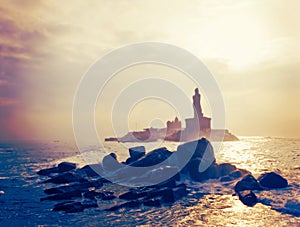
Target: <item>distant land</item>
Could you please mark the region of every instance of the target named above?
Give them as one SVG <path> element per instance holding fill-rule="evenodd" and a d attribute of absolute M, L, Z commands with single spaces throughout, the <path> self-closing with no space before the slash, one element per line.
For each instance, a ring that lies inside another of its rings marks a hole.
<path fill-rule="evenodd" d="M 177 116 L 173 121 L 166 121 L 166 128 L 146 128 L 141 131 L 135 131 L 129 132 L 124 136 L 119 138 L 113 137 L 105 138 L 106 142 L 114 141 L 121 142 L 150 142 L 160 140 L 172 141 L 176 142 L 183 141 L 189 141 L 197 139 L 204 137 L 212 141 L 236 141 L 239 139 L 231 133 L 230 133 L 228 129 L 211 129 L 211 118 L 204 116 L 200 102 L 201 98 L 198 88 L 196 88 L 195 93 L 193 97 L 193 102 L 194 114 L 193 118 L 189 118 L 185 119 L 186 124 L 186 128 L 182 128 L 181 123 Z"/>

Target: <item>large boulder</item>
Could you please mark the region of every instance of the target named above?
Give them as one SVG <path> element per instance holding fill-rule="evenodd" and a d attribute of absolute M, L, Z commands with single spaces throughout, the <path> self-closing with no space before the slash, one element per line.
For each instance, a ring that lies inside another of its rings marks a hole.
<path fill-rule="evenodd" d="M 96 177 L 100 175 L 96 172 L 102 171 L 103 173 L 103 169 L 101 165 L 97 164 L 89 164 L 91 165 L 86 165 L 79 169 L 78 172 L 80 172 L 82 174 L 87 176 L 88 177 Z M 100 169 L 99 170 L 99 171 L 96 170 Z"/>
<path fill-rule="evenodd" d="M 83 193 L 83 196 L 86 198 L 91 199 L 95 199 L 97 198 L 102 199 L 104 197 L 104 193 L 100 191 L 96 190 L 90 190 L 88 191 Z"/>
<path fill-rule="evenodd" d="M 49 179 L 43 182 L 44 183 L 65 184 L 64 183 L 82 182 L 86 182 L 88 181 L 81 176 L 75 173 L 71 172 L 66 172 L 61 174 L 60 174 Z"/>
<path fill-rule="evenodd" d="M 114 153 L 110 153 L 110 154 L 105 156 L 103 159 L 102 163 L 104 170 L 109 171 L 113 171 L 117 170 L 121 168 L 121 164 L 117 161 L 117 155 Z"/>
<path fill-rule="evenodd" d="M 143 146 L 138 146 L 130 148 L 129 149 L 130 158 L 133 160 L 131 161 L 135 161 L 144 156 L 146 152 L 145 151 L 145 147 Z"/>
<path fill-rule="evenodd" d="M 127 192 L 124 193 L 119 196 L 120 199 L 131 200 L 135 200 L 139 198 L 147 196 L 150 191 L 154 191 L 153 190 L 152 188 L 139 188 L 135 189 L 131 189 Z"/>
<path fill-rule="evenodd" d="M 62 162 L 56 167 L 54 167 L 40 170 L 36 173 L 39 175 L 48 176 L 50 176 L 54 174 L 67 172 L 71 170 L 76 169 L 76 164 L 74 163 L 66 162 Z"/>
<path fill-rule="evenodd" d="M 234 189 L 237 193 L 241 191 L 248 190 L 261 190 L 261 186 L 260 185 L 255 178 L 251 175 L 246 175 L 242 180 L 238 181 L 234 188 Z"/>
<path fill-rule="evenodd" d="M 274 172 L 268 172 L 270 173 L 265 173 L 258 177 L 258 181 L 262 187 L 273 189 L 280 188 L 284 188 L 288 186 L 288 181 L 284 178 L 278 174 Z"/>
<path fill-rule="evenodd" d="M 82 192 L 86 191 L 83 189 L 78 189 L 76 190 L 57 194 L 43 198 L 40 199 L 40 201 L 44 201 L 49 200 L 49 201 L 62 200 L 74 199 L 75 198 L 80 197 L 82 196 Z"/>
<path fill-rule="evenodd" d="M 191 141 L 178 146 L 177 151 L 177 152 L 182 153 L 190 153 L 188 154 L 192 156 L 192 160 L 194 158 L 204 158 L 212 161 L 216 159 L 215 158 L 213 148 L 209 141 L 207 139 L 203 138 L 202 138 L 199 140 Z"/>
<path fill-rule="evenodd" d="M 178 156 L 177 157 L 178 162 L 188 162 L 185 166 L 181 171 L 182 174 L 191 174 L 193 171 L 192 175 L 205 172 L 209 167 L 214 164 L 216 160 L 215 159 L 213 148 L 209 141 L 207 139 L 203 138 L 202 139 L 189 142 L 178 146 L 177 151 L 174 155 Z M 190 160 L 186 160 L 186 159 L 190 157 Z"/>
<path fill-rule="evenodd" d="M 254 206 L 257 202 L 257 198 L 255 194 L 250 190 L 246 190 L 238 192 L 239 199 L 240 199 L 242 203 L 248 206 Z"/>
<path fill-rule="evenodd" d="M 225 176 L 230 174 L 232 172 L 236 170 L 236 166 L 233 165 L 229 163 L 222 163 L 218 165 L 219 171 L 219 177 Z"/>
<path fill-rule="evenodd" d="M 58 172 L 62 173 L 65 172 L 75 169 L 76 169 L 76 164 L 74 163 L 66 162 L 62 162 L 57 166 L 58 168 Z"/>
<path fill-rule="evenodd" d="M 147 154 L 138 160 L 134 162 L 131 164 L 129 165 L 136 167 L 147 167 L 155 165 L 160 163 L 164 161 L 169 158 L 172 154 L 172 152 L 168 151 L 167 148 L 163 147 L 164 148 L 159 148 L 152 151 Z"/>
<path fill-rule="evenodd" d="M 172 203 L 183 197 L 187 195 L 186 185 L 184 184 L 180 184 L 175 187 L 171 188 L 166 187 L 157 189 L 149 192 L 147 198 L 145 199 L 157 198 L 161 198 L 161 201 L 164 203 Z"/>
<path fill-rule="evenodd" d="M 79 212 L 83 211 L 85 207 L 83 207 L 85 206 L 81 204 L 83 203 L 71 201 L 67 201 L 67 202 L 60 203 L 55 205 L 53 209 L 53 211 L 65 211 L 67 213 L 72 213 Z"/>
<path fill-rule="evenodd" d="M 219 169 L 217 164 L 215 163 L 213 163 L 207 168 L 203 171 L 199 171 L 199 167 L 202 161 L 202 159 L 200 158 L 195 158 L 189 162 L 189 174 L 192 179 L 199 182 L 211 179 L 219 178 Z"/>
<path fill-rule="evenodd" d="M 102 180 L 97 180 L 86 182 L 80 183 L 76 183 L 71 185 L 67 185 L 54 188 L 49 188 L 44 190 L 45 193 L 48 194 L 53 194 L 64 193 L 76 190 L 87 190 L 91 187 L 94 187 L 99 188 L 103 186 L 103 180 L 101 179 Z"/>
<path fill-rule="evenodd" d="M 58 167 L 51 167 L 53 168 L 48 168 L 40 170 L 36 173 L 39 175 L 46 176 L 50 176 L 51 174 L 58 173 Z"/>

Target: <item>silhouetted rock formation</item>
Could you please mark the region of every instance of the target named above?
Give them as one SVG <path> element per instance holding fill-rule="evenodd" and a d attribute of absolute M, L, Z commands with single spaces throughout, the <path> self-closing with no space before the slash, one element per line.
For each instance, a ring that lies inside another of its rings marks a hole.
<path fill-rule="evenodd" d="M 156 207 L 172 203 L 188 195 L 189 197 L 187 185 L 183 183 L 182 179 L 190 179 L 194 181 L 202 182 L 213 179 L 231 187 L 244 205 L 253 206 L 259 201 L 255 195 L 255 191 L 259 190 L 288 187 L 288 182 L 283 177 L 276 173 L 272 172 L 263 174 L 256 180 L 249 171 L 240 169 L 229 163 L 216 163 L 213 148 L 208 140 L 202 139 L 186 143 L 178 146 L 177 151 L 171 152 L 165 148 L 156 149 L 148 153 L 145 152 L 145 148 L 141 146 L 130 148 L 129 153 L 132 160 L 128 165 L 124 164 L 118 162 L 116 154 L 112 153 L 104 157 L 102 164 L 95 164 L 76 169 L 73 168 L 77 166 L 73 163 L 68 163 L 64 162 L 55 167 L 47 169 L 41 170 L 37 173 L 50 178 L 41 183 L 47 183 L 62 184 L 60 186 L 43 190 L 49 196 L 39 199 L 42 201 L 64 201 L 54 206 L 53 211 L 64 211 L 68 213 L 80 212 L 86 209 L 100 206 L 102 210 L 113 211 L 123 208 L 136 208 L 144 206 L 151 206 Z M 97 174 L 99 173 L 104 176 L 111 176 L 113 180 L 125 181 L 140 185 L 143 181 L 151 185 L 148 186 L 128 188 L 124 186 L 121 193 L 116 194 L 113 190 L 108 190 L 102 187 L 110 184 L 113 185 L 110 180 L 105 179 Z M 135 173 L 136 169 L 131 167 L 140 167 L 148 170 L 140 175 Z M 177 166 L 188 157 L 189 158 L 183 164 L 181 171 Z M 147 169 L 146 167 L 158 165 L 160 163 L 159 167 L 151 168 Z"/>
<path fill-rule="evenodd" d="M 269 172 L 271 173 L 265 173 L 258 177 L 258 181 L 262 187 L 273 189 L 280 188 L 284 188 L 288 186 L 288 184 L 287 180 L 283 178 L 283 177 L 278 174 L 274 172 Z"/>

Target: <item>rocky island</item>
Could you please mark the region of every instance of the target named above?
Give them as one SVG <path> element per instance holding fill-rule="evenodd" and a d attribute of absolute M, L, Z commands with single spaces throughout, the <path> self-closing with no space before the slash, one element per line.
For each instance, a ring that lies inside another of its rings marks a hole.
<path fill-rule="evenodd" d="M 159 140 L 164 140 L 178 142 L 195 140 L 203 137 L 207 138 L 211 141 L 235 141 L 239 139 L 226 129 L 211 129 L 211 118 L 204 116 L 200 102 L 201 98 L 198 88 L 196 88 L 195 93 L 193 97 L 193 104 L 194 114 L 193 118 L 189 118 L 185 119 L 186 128 L 182 128 L 181 122 L 177 117 L 172 121 L 168 121 L 166 124 L 166 128 L 147 128 L 141 131 L 137 131 L 129 132 L 122 137 L 118 138 L 110 137 L 105 139 L 106 142 L 116 141 L 119 142 L 149 142 Z"/>

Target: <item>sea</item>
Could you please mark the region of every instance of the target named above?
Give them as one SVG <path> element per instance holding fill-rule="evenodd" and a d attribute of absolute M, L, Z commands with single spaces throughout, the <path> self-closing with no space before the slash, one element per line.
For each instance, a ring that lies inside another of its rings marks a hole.
<path fill-rule="evenodd" d="M 4 191 L 0 195 L 0 226 L 40 226 L 138 226 L 300 226 L 300 139 L 291 138 L 259 137 L 239 137 L 240 141 L 224 142 L 216 154 L 217 163 L 230 163 L 249 171 L 256 177 L 265 172 L 276 171 L 288 180 L 289 186 L 283 189 L 269 190 L 255 193 L 260 202 L 253 207 L 248 207 L 242 204 L 227 184 L 214 180 L 210 180 L 204 183 L 194 182 L 187 179 L 182 179 L 188 187 L 188 195 L 173 204 L 159 207 L 146 207 L 121 209 L 113 212 L 103 211 L 102 207 L 86 209 L 82 212 L 67 214 L 63 212 L 53 212 L 52 208 L 56 202 L 50 201 L 40 202 L 40 198 L 45 196 L 43 189 L 53 186 L 41 184 L 41 177 L 36 174 L 37 170 L 54 166 L 62 161 L 70 161 L 75 162 L 80 166 L 85 166 L 87 162 L 75 146 L 66 142 L 56 141 L 24 141 L 2 142 L 0 146 L 0 191 Z M 112 142 L 105 144 L 105 149 L 116 153 L 121 162 L 128 157 L 128 146 L 144 145 L 140 143 L 124 144 Z M 175 150 L 179 143 L 161 142 L 160 144 L 150 143 L 146 146 L 148 152 L 157 146 L 165 146 L 171 150 Z M 97 150 L 91 151 L 97 154 Z"/>

